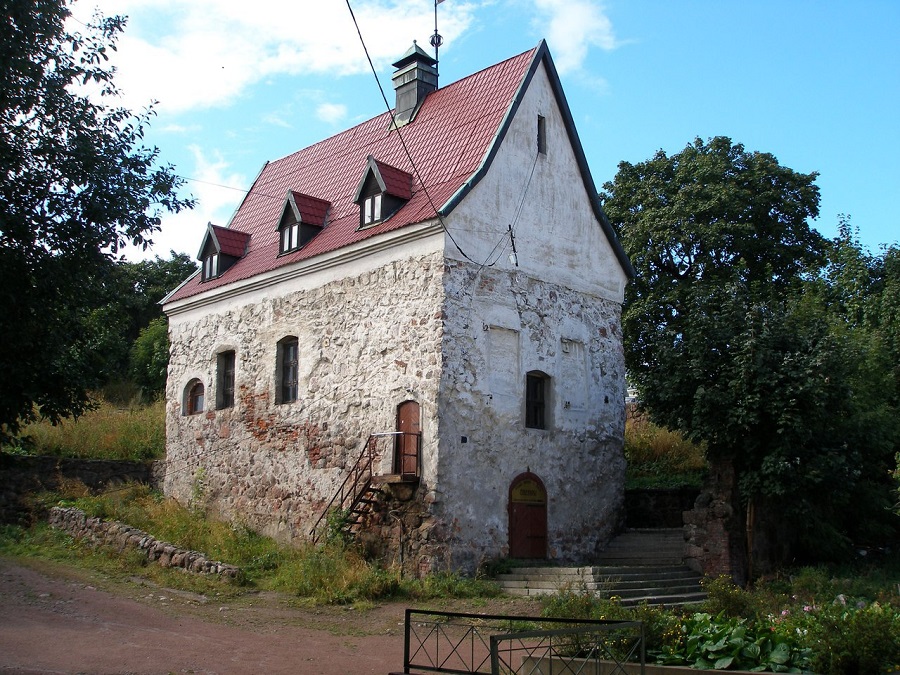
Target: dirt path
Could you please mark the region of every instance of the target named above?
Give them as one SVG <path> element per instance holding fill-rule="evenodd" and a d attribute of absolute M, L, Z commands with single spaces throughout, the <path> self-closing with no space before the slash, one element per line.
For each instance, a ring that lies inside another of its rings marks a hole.
<path fill-rule="evenodd" d="M 100 579 L 78 569 L 37 561 L 19 562 L 0 558 L 0 673 L 141 673 L 216 673 L 360 675 L 375 673 L 382 675 L 402 668 L 404 603 L 385 604 L 363 611 L 338 607 L 312 608 L 290 607 L 290 599 L 274 594 L 250 594 L 221 603 L 196 594 L 149 586 L 145 580 L 118 582 Z M 498 600 L 486 604 L 444 603 L 438 608 L 487 613 L 531 614 L 538 609 L 531 601 Z"/>

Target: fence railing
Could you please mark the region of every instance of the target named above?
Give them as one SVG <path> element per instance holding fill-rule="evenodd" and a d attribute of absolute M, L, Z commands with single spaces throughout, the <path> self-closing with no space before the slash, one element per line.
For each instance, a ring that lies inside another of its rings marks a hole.
<path fill-rule="evenodd" d="M 404 644 L 404 673 L 423 672 L 466 675 L 610 675 L 627 672 L 622 665 L 629 662 L 643 671 L 645 657 L 643 627 L 642 622 L 631 622 L 470 614 L 406 609 Z"/>

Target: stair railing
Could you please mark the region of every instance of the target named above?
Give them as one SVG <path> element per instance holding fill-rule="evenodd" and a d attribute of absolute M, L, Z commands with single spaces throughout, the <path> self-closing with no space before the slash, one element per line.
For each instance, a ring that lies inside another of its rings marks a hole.
<path fill-rule="evenodd" d="M 342 512 L 349 510 L 355 501 L 367 490 L 371 483 L 372 467 L 375 457 L 375 439 L 379 434 L 371 434 L 367 440 L 360 455 L 337 490 L 316 521 L 310 531 L 310 537 L 313 543 L 318 543 L 327 522 L 328 514 L 335 510 Z"/>
<path fill-rule="evenodd" d="M 384 432 L 371 434 L 367 440 L 360 455 L 331 499 L 320 514 L 310 531 L 310 538 L 313 543 L 318 543 L 326 527 L 329 514 L 335 511 L 346 514 L 358 504 L 372 484 L 373 465 L 380 456 L 377 446 L 379 439 L 395 439 L 410 435 L 415 436 L 415 451 L 416 455 L 414 473 L 402 473 L 403 480 L 417 479 L 420 468 L 418 458 L 421 441 L 421 433 L 412 434 L 408 432 Z"/>

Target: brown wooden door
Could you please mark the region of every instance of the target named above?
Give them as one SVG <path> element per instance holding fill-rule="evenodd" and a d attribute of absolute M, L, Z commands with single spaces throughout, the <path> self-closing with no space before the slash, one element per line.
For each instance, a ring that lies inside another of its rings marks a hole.
<path fill-rule="evenodd" d="M 394 472 L 406 477 L 414 477 L 418 475 L 419 450 L 420 442 L 420 407 L 416 401 L 405 401 L 397 407 L 397 422 L 396 431 L 401 432 L 396 441 L 395 446 Z"/>
<path fill-rule="evenodd" d="M 531 472 L 526 472 L 516 477 L 510 485 L 508 509 L 509 519 L 509 556 L 513 558 L 546 558 L 547 550 L 547 499 L 546 490 L 540 478 Z"/>

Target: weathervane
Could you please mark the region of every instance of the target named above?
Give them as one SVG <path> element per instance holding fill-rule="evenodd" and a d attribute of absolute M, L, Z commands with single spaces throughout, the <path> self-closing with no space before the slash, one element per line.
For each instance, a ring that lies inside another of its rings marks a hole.
<path fill-rule="evenodd" d="M 437 16 L 437 5 L 445 0 L 435 0 L 434 9 L 435 25 L 434 34 L 431 36 L 430 43 L 434 48 L 435 52 L 435 69 L 439 72 L 438 68 L 439 58 L 438 59 L 439 52 L 439 48 L 443 43 L 443 37 L 438 33 Z"/>

